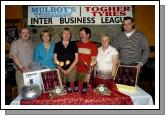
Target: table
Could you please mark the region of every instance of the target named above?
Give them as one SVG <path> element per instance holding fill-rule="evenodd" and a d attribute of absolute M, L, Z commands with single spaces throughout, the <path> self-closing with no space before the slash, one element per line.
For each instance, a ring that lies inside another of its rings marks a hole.
<path fill-rule="evenodd" d="M 136 93 L 123 92 L 123 91 L 121 92 L 131 97 L 131 99 L 134 105 L 153 105 L 153 101 L 151 95 L 150 95 L 142 89 L 140 87 L 136 86 Z M 21 97 L 20 95 L 18 96 L 12 101 L 10 105 L 20 105 Z M 132 104 L 130 102 L 128 103 L 123 103 L 126 104 Z M 89 100 L 84 100 L 87 101 Z M 114 102 L 113 104 L 115 104 Z"/>
<path fill-rule="evenodd" d="M 136 93 L 131 93 L 123 91 L 120 91 L 123 93 L 130 96 L 135 106 L 136 105 L 153 105 L 154 104 L 153 101 L 152 96 L 139 87 L 137 85 L 136 88 Z"/>

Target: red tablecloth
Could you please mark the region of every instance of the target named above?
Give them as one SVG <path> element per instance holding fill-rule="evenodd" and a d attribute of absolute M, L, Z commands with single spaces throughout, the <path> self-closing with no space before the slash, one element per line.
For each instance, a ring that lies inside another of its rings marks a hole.
<path fill-rule="evenodd" d="M 132 105 L 133 103 L 130 97 L 118 91 L 116 87 L 115 82 L 111 82 L 107 85 L 110 86 L 111 92 L 112 92 L 111 96 L 102 95 L 94 91 L 94 90 L 91 85 L 88 85 L 88 90 L 86 94 L 81 94 L 80 89 L 81 91 L 82 85 L 83 84 L 79 83 L 79 92 L 75 93 L 76 92 L 68 93 L 67 95 L 63 96 L 57 96 L 53 98 L 51 98 L 49 97 L 49 93 L 44 93 L 40 95 L 37 99 L 31 100 L 24 100 L 22 99 L 20 103 L 22 105 Z M 74 87 L 72 83 L 72 88 Z M 98 82 L 98 81 L 99 80 L 95 81 Z"/>

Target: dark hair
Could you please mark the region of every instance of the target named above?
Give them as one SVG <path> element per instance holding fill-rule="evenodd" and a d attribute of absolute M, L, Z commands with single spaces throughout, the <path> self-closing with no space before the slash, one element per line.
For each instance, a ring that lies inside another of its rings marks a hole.
<path fill-rule="evenodd" d="M 48 30 L 44 30 L 40 33 L 40 37 L 43 42 L 42 37 L 44 33 L 48 33 L 51 41 L 51 34 Z"/>
<path fill-rule="evenodd" d="M 123 23 L 125 20 L 129 20 L 129 18 L 132 22 L 133 24 L 134 22 L 133 18 L 128 16 L 129 17 L 124 17 Z"/>
<path fill-rule="evenodd" d="M 79 31 L 80 33 L 83 29 L 84 30 L 86 34 L 89 34 L 89 38 L 91 38 L 91 30 L 89 28 L 85 27 L 81 28 Z"/>
<path fill-rule="evenodd" d="M 122 25 L 122 31 L 125 31 L 123 25 L 124 21 L 127 20 L 131 20 L 132 23 L 134 23 L 134 19 L 133 18 L 128 16 L 129 17 L 124 17 L 124 19 Z M 133 25 L 133 30 L 135 27 L 135 25 Z"/>
<path fill-rule="evenodd" d="M 63 30 L 61 31 L 61 35 L 60 36 L 62 41 L 63 39 L 63 37 L 62 36 L 64 31 L 66 31 L 70 32 L 70 40 L 72 38 L 72 34 L 71 30 L 67 27 L 63 28 Z"/>

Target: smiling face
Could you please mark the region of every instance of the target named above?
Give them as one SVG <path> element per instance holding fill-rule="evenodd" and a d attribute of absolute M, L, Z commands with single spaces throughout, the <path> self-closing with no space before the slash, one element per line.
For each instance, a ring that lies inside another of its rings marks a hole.
<path fill-rule="evenodd" d="M 87 42 L 88 41 L 90 37 L 89 34 L 85 34 L 87 33 L 83 30 L 79 32 L 80 38 L 82 43 L 83 42 Z"/>
<path fill-rule="evenodd" d="M 69 41 L 71 37 L 71 35 L 70 31 L 66 30 L 65 29 L 62 33 L 62 37 L 64 41 Z"/>
<path fill-rule="evenodd" d="M 30 36 L 30 33 L 28 29 L 27 28 L 23 28 L 20 33 L 20 38 L 25 41 L 29 40 Z"/>
<path fill-rule="evenodd" d="M 42 35 L 42 41 L 45 43 L 49 43 L 50 41 L 50 36 L 48 32 L 44 32 Z"/>
<path fill-rule="evenodd" d="M 126 19 L 128 20 L 124 20 L 123 25 L 125 31 L 127 32 L 131 32 L 132 31 L 134 26 L 134 21 L 133 23 L 131 19 Z"/>
<path fill-rule="evenodd" d="M 110 44 L 110 40 L 108 36 L 102 36 L 101 39 L 101 43 L 103 48 L 108 48 L 109 44 Z"/>

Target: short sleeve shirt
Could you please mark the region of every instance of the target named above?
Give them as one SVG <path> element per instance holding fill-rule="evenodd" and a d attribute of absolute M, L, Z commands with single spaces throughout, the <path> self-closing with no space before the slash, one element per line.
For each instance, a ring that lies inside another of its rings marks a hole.
<path fill-rule="evenodd" d="M 64 62 L 64 64 L 67 60 L 70 60 L 70 64 L 69 65 L 65 65 L 65 63 L 64 66 L 62 68 L 65 70 L 69 68 L 72 63 L 74 62 L 75 58 L 75 53 L 78 53 L 78 49 L 75 42 L 71 41 L 69 43 L 67 47 L 65 48 L 61 40 L 60 42 L 59 42 L 55 44 L 54 53 L 58 54 L 57 55 L 57 59 L 60 61 Z"/>
<path fill-rule="evenodd" d="M 94 43 L 90 41 L 86 43 L 80 42 L 77 44 L 78 50 L 78 60 L 77 67 L 77 71 L 80 72 L 86 73 L 88 70 L 88 69 L 84 63 L 85 62 L 89 65 L 92 59 L 92 57 L 97 56 L 97 50 L 98 52 L 96 44 L 94 44 Z"/>
<path fill-rule="evenodd" d="M 112 60 L 112 56 L 114 55 L 118 55 L 118 54 L 117 50 L 113 47 L 109 46 L 104 52 L 102 48 L 103 47 L 98 48 L 97 62 L 97 66 L 98 70 L 103 71 L 112 71 L 112 65 L 113 67 Z"/>
<path fill-rule="evenodd" d="M 32 64 L 33 60 L 33 49 L 32 44 L 30 40 L 27 42 L 26 42 L 21 39 L 19 39 L 17 40 L 13 42 L 12 42 L 10 50 L 9 57 L 12 57 L 12 55 L 16 55 L 19 59 L 23 65 L 24 66 L 28 67 L 28 66 Z M 17 68 L 16 65 L 15 68 Z"/>

